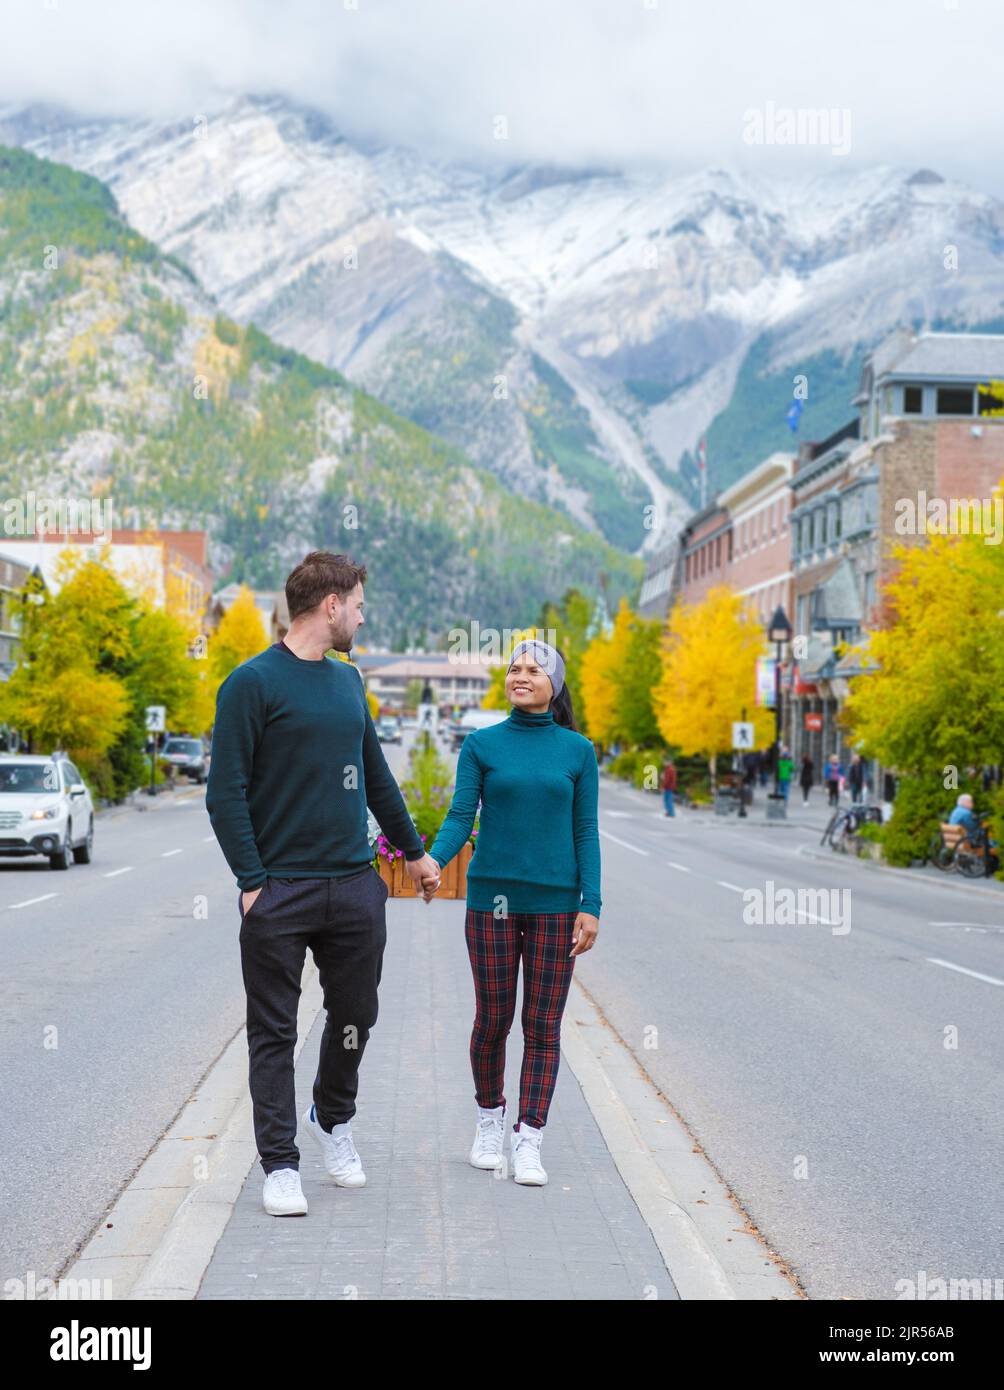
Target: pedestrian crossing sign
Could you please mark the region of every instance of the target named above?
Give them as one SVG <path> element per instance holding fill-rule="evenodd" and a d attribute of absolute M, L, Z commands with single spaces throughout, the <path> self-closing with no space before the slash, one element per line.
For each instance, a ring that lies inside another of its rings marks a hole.
<path fill-rule="evenodd" d="M 754 727 L 751 722 L 733 722 L 732 728 L 733 734 L 733 747 L 734 751 L 749 750 L 753 749 Z"/>

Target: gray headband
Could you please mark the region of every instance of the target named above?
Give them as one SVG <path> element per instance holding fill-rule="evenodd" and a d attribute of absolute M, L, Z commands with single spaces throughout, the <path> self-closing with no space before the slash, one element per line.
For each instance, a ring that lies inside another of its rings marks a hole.
<path fill-rule="evenodd" d="M 528 650 L 536 664 L 546 671 L 552 685 L 553 694 L 552 698 L 556 698 L 564 686 L 565 676 L 565 664 L 561 656 L 553 646 L 538 639 L 529 639 L 518 643 L 514 650 L 507 670 L 511 668 L 516 659 L 523 651 Z"/>

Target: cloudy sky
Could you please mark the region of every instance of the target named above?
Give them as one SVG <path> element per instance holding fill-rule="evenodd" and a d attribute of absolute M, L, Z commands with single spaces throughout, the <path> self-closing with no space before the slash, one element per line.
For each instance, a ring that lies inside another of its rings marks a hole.
<path fill-rule="evenodd" d="M 997 0 L 600 0 L 0 0 L 0 101 L 52 101 L 93 113 L 189 119 L 231 93 L 278 91 L 327 111 L 351 135 L 411 144 L 436 157 L 628 167 L 655 163 L 676 170 L 715 165 L 823 171 L 837 161 L 926 165 L 1004 196 L 1000 75 L 1004 51 L 1004 6 Z M 757 132 L 748 112 L 766 113 L 784 109 L 842 113 L 828 140 L 794 147 L 747 142 Z"/>

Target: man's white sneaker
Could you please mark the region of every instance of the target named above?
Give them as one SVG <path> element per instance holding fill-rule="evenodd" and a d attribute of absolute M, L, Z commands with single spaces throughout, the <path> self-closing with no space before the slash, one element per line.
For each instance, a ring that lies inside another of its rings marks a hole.
<path fill-rule="evenodd" d="M 481 1169 L 499 1169 L 503 1163 L 505 1106 L 500 1106 L 493 1109 L 485 1109 L 479 1106 L 477 1126 L 469 1161 L 474 1166 Z"/>
<path fill-rule="evenodd" d="M 263 1191 L 263 1201 L 266 1212 L 274 1216 L 307 1215 L 308 1207 L 302 1189 L 298 1170 L 290 1168 L 281 1168 L 266 1175 Z"/>
<path fill-rule="evenodd" d="M 351 1121 L 334 1125 L 330 1133 L 321 1127 L 316 1117 L 316 1110 L 313 1103 L 303 1117 L 304 1124 L 320 1145 L 327 1173 L 333 1177 L 337 1185 L 345 1187 L 358 1187 L 365 1185 L 366 1179 L 361 1160 L 353 1141 L 351 1133 Z"/>
<path fill-rule="evenodd" d="M 540 1149 L 543 1131 L 522 1123 L 518 1132 L 514 1127 L 510 1132 L 510 1145 L 514 1179 L 518 1183 L 528 1185 L 545 1185 L 549 1179 L 540 1162 Z"/>

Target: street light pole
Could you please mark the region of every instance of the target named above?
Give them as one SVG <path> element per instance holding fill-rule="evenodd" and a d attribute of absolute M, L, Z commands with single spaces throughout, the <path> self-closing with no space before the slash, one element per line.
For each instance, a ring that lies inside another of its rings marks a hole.
<path fill-rule="evenodd" d="M 775 768 L 773 801 L 778 815 L 783 817 L 782 796 L 780 788 L 781 720 L 781 701 L 782 697 L 781 674 L 782 646 L 791 639 L 792 628 L 782 606 L 778 605 L 771 619 L 767 632 L 768 640 L 775 644 L 775 733 L 774 754 Z"/>

